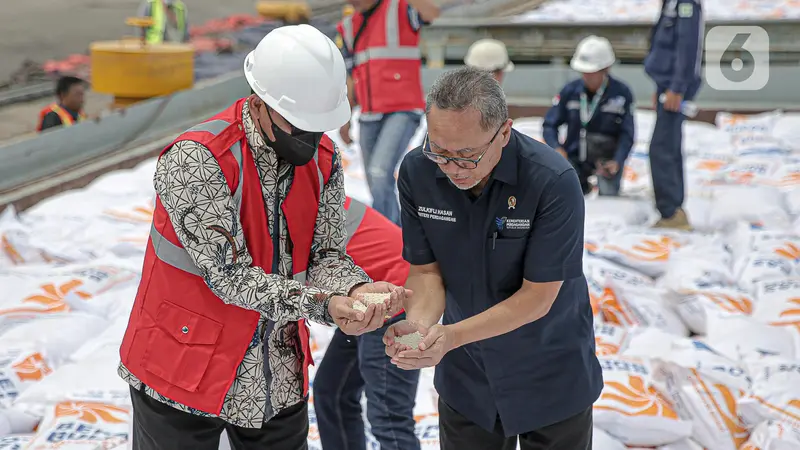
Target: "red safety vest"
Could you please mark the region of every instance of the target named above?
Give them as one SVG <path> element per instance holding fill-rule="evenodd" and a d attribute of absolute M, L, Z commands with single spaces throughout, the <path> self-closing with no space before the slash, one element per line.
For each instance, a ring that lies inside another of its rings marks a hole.
<path fill-rule="evenodd" d="M 63 126 L 69 126 L 75 123 L 73 116 L 57 103 L 53 103 L 40 110 L 38 124 L 36 129 L 37 133 L 42 131 L 42 125 L 44 117 L 51 112 L 55 112 L 61 120 Z M 82 110 L 81 112 L 80 110 L 78 120 L 80 121 L 85 119 L 86 117 Z"/>
<path fill-rule="evenodd" d="M 408 4 L 406 0 L 379 0 L 377 7 L 365 22 L 363 14 L 359 12 L 345 18 L 337 26 L 345 47 L 354 57 L 352 75 L 354 83 L 356 98 L 364 113 L 387 113 L 424 109 L 424 97 L 421 78 L 421 53 L 419 49 L 419 35 L 412 27 L 408 18 Z"/>
<path fill-rule="evenodd" d="M 345 203 L 347 214 L 346 222 L 347 240 L 346 250 L 356 264 L 363 269 L 374 281 L 386 281 L 398 286 L 404 286 L 408 277 L 410 266 L 402 257 L 403 243 L 401 228 L 373 209 L 354 199 L 347 197 Z"/>
<path fill-rule="evenodd" d="M 179 242 L 163 204 L 157 199 L 140 285 L 120 351 L 121 360 L 125 367 L 145 384 L 167 398 L 204 412 L 219 414 L 239 366 L 254 336 L 260 317 L 258 312 L 226 304 L 209 289 L 201 274 Z M 244 238 L 255 265 L 271 273 L 273 251 L 259 175 L 243 129 L 241 111 L 245 100 L 241 99 L 218 115 L 186 131 L 162 151 L 162 156 L 178 140 L 193 140 L 207 147 L 219 163 L 239 209 Z M 321 189 L 330 174 L 334 147 L 329 138 L 323 137 L 313 162 L 296 168 L 293 183 L 282 206 L 293 244 L 293 278 L 304 283 L 311 250 Z M 308 365 L 313 364 L 309 344 L 309 332 L 304 320 L 299 320 L 298 327 L 303 356 L 304 392 L 308 391 Z"/>

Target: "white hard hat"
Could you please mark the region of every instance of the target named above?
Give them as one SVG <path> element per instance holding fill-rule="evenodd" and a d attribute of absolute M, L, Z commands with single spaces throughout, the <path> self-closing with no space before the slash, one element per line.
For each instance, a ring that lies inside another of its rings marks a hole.
<path fill-rule="evenodd" d="M 508 72 L 514 70 L 514 64 L 510 61 L 505 44 L 499 40 L 491 39 L 482 39 L 473 43 L 469 48 L 464 61 L 466 65 L 480 69 L 492 71 L 501 70 Z"/>
<path fill-rule="evenodd" d="M 591 73 L 598 72 L 611 66 L 615 63 L 616 59 L 613 49 L 608 39 L 592 35 L 583 39 L 578 45 L 570 65 L 572 69 L 582 73 Z"/>
<path fill-rule="evenodd" d="M 346 69 L 344 60 L 338 48 L 329 38 L 312 26 L 303 24 L 276 28 L 265 36 L 254 50 L 247 55 L 244 62 L 245 77 L 253 91 L 267 104 L 298 129 L 311 132 L 323 132 L 337 129 L 350 121 L 351 111 L 347 96 Z"/>

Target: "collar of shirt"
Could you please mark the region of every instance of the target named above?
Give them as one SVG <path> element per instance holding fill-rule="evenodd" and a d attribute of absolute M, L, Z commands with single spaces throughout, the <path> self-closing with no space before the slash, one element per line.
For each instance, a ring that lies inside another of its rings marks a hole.
<path fill-rule="evenodd" d="M 257 130 L 257 126 L 251 115 L 249 105 L 249 99 L 243 103 L 242 119 L 248 144 L 255 155 L 261 152 L 272 149 L 267 144 L 261 132 Z"/>
<path fill-rule="evenodd" d="M 517 131 L 512 129 L 512 133 L 508 144 L 502 150 L 500 161 L 498 162 L 491 175 L 492 179 L 497 180 L 510 185 L 516 185 L 517 181 L 518 153 Z M 445 178 L 447 177 L 438 165 L 436 174 L 437 178 Z"/>

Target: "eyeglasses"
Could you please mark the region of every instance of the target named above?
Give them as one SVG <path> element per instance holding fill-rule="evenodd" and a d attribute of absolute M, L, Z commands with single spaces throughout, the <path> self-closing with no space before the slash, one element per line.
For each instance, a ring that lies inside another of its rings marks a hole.
<path fill-rule="evenodd" d="M 452 161 L 455 164 L 459 167 L 465 169 L 475 169 L 481 160 L 488 151 L 490 147 L 497 137 L 505 122 L 496 131 L 488 143 L 484 145 L 482 151 L 479 147 L 468 151 L 473 152 L 481 152 L 476 158 L 450 157 L 436 153 L 430 150 L 430 145 L 427 132 L 422 147 L 422 153 L 429 159 L 438 165 L 445 165 Z"/>

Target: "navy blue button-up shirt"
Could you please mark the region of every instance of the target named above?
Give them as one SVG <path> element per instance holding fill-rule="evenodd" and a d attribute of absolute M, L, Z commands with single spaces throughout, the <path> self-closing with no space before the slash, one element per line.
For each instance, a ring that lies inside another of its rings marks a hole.
<path fill-rule="evenodd" d="M 629 87 L 621 81 L 609 76 L 608 84 L 595 112 L 586 126 L 588 133 L 597 133 L 618 139 L 614 159 L 622 168 L 634 144 L 635 132 L 634 116 L 635 108 L 633 95 Z M 548 145 L 554 148 L 562 147 L 570 157 L 578 158 L 580 147 L 580 131 L 582 126 L 580 114 L 580 95 L 586 89 L 582 78 L 567 83 L 553 100 L 553 105 L 546 113 L 543 124 L 543 138 Z M 559 139 L 559 126 L 567 124 L 567 134 L 562 144 Z"/>
<path fill-rule="evenodd" d="M 400 169 L 398 184 L 400 197 L 405 259 L 416 266 L 438 262 L 446 289 L 446 303 L 443 324 L 452 324 L 478 314 L 507 299 L 522 286 L 523 279 L 537 283 L 563 281 L 563 285 L 550 311 L 545 317 L 504 335 L 463 346 L 448 353 L 436 368 L 435 386 L 443 401 L 476 424 L 491 431 L 499 418 L 507 436 L 522 434 L 561 421 L 589 408 L 598 397 L 603 386 L 601 370 L 595 352 L 592 313 L 582 266 L 584 225 L 584 201 L 577 175 L 568 161 L 545 145 L 514 131 L 489 182 L 480 197 L 475 198 L 453 186 L 436 164 L 426 158 L 419 147 L 406 155 Z"/>

